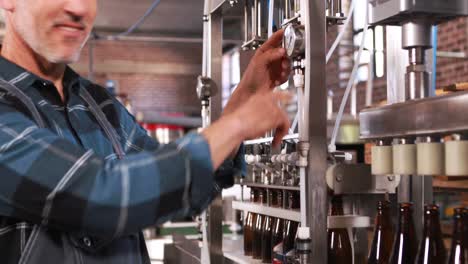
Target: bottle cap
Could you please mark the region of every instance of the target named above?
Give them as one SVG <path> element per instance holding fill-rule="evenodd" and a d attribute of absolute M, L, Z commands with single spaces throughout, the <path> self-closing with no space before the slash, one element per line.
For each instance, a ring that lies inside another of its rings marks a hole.
<path fill-rule="evenodd" d="M 304 239 L 302 240 L 309 239 L 310 239 L 310 228 L 308 227 L 299 227 L 297 233 L 298 239 Z"/>

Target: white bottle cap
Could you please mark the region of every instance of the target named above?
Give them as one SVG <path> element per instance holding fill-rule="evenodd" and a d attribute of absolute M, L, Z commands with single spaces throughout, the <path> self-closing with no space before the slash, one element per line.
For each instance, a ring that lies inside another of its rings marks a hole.
<path fill-rule="evenodd" d="M 310 228 L 308 227 L 299 227 L 298 230 L 297 235 L 298 239 L 303 239 L 301 240 L 309 239 L 310 237 Z"/>

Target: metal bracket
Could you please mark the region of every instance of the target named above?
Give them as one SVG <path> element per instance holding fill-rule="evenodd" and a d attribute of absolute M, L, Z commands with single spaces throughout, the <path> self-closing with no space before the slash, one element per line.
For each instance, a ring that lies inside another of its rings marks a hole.
<path fill-rule="evenodd" d="M 202 76 L 198 76 L 196 89 L 198 98 L 203 101 L 208 99 L 217 94 L 218 90 L 218 88 L 216 84 L 211 78 Z"/>
<path fill-rule="evenodd" d="M 299 167 L 307 167 L 308 165 L 308 158 L 310 146 L 309 142 L 299 142 L 297 146 L 298 150 L 299 157 L 296 164 Z"/>
<path fill-rule="evenodd" d="M 370 165 L 364 164 L 337 164 L 328 168 L 326 176 L 327 185 L 332 189 L 333 189 L 335 194 L 376 194 L 395 193 L 400 181 L 400 176 L 380 176 L 372 175 Z"/>

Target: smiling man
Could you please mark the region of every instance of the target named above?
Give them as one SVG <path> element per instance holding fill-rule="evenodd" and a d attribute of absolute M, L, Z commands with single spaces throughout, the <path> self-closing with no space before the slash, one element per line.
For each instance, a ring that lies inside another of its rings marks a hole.
<path fill-rule="evenodd" d="M 287 95 L 272 92 L 273 87 L 285 81 L 289 75 L 290 63 L 280 45 L 283 32 L 278 32 L 256 53 L 236 91 L 219 120 L 199 134 L 190 134 L 174 143 L 162 145 L 148 136 L 121 104 L 101 87 L 81 77 L 66 65 L 78 59 L 82 48 L 90 33 L 97 12 L 97 0 L 0 0 L 0 6 L 5 13 L 6 33 L 1 47 L 0 66 L 0 263 L 82 263 L 91 264 L 150 263 L 140 229 L 179 217 L 198 214 L 227 186 L 233 182 L 233 175 L 239 172 L 242 164 L 242 152 L 237 150 L 242 141 L 259 136 L 272 129 L 277 129 L 275 143 L 279 143 L 289 126 L 286 115 L 278 105 L 280 101 L 287 100 Z"/>

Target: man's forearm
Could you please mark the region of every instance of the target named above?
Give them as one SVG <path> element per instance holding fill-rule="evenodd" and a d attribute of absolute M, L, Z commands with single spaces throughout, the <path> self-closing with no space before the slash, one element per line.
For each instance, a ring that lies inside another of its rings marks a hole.
<path fill-rule="evenodd" d="M 242 126 L 241 121 L 236 117 L 232 115 L 225 115 L 220 119 L 204 130 L 203 130 L 202 134 L 206 139 L 209 143 L 213 167 L 215 170 L 222 164 L 225 159 L 229 157 L 237 150 L 243 139 L 242 134 Z"/>

